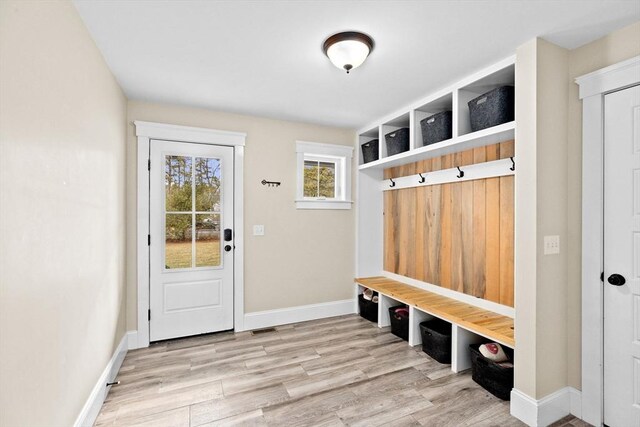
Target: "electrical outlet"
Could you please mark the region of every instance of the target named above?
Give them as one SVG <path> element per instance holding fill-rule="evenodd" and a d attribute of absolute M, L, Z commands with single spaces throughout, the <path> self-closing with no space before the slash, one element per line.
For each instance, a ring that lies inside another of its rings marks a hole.
<path fill-rule="evenodd" d="M 560 254 L 560 237 L 556 235 L 551 236 L 544 236 L 544 255 L 556 254 Z"/>
<path fill-rule="evenodd" d="M 265 234 L 265 230 L 264 225 L 254 225 L 253 228 L 253 235 L 256 236 L 261 236 Z"/>

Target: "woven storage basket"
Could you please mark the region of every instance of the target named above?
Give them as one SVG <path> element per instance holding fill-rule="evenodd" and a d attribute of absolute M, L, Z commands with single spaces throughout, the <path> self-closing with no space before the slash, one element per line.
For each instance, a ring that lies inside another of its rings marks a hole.
<path fill-rule="evenodd" d="M 387 156 L 392 156 L 392 155 L 407 151 L 409 150 L 409 128 L 402 128 L 395 131 L 386 134 L 385 137 L 387 148 Z"/>
<path fill-rule="evenodd" d="M 472 131 L 476 131 L 512 121 L 514 120 L 514 86 L 502 86 L 488 92 L 468 102 L 470 117 L 470 122 Z"/>

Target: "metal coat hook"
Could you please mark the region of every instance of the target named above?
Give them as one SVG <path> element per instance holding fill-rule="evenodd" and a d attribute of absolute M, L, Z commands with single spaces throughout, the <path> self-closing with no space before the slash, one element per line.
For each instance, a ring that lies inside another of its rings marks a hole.
<path fill-rule="evenodd" d="M 459 174 L 458 173 L 457 178 L 461 178 L 464 177 L 464 171 L 461 170 L 459 166 L 456 166 L 457 170 L 458 168 Z"/>
<path fill-rule="evenodd" d="M 426 178 L 420 173 L 417 174 L 420 176 L 419 183 L 424 183 Z"/>
<path fill-rule="evenodd" d="M 512 171 L 515 171 L 515 162 L 513 157 L 510 157 L 510 159 L 512 163 L 512 167 L 508 168 Z"/>
<path fill-rule="evenodd" d="M 264 179 L 261 182 L 262 185 L 266 185 L 270 187 L 277 187 L 281 185 L 281 182 L 269 181 L 268 181 Z"/>
<path fill-rule="evenodd" d="M 390 180 L 391 184 L 388 186 L 392 188 L 393 187 L 395 187 L 396 183 L 394 182 L 392 178 L 388 179 Z"/>

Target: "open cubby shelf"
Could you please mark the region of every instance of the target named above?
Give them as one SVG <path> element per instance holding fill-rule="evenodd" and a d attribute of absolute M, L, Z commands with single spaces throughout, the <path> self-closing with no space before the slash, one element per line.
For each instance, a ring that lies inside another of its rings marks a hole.
<path fill-rule="evenodd" d="M 515 57 L 510 57 L 463 80 L 447 88 L 429 96 L 410 106 L 370 125 L 358 132 L 359 146 L 373 139 L 379 139 L 378 159 L 367 163 L 363 162 L 361 150 L 358 150 L 359 170 L 387 168 L 400 165 L 511 139 L 515 138 L 515 122 L 510 122 L 471 133 L 467 102 L 497 87 L 515 84 Z M 450 139 L 426 146 L 423 143 L 420 121 L 434 114 L 448 110 L 452 111 L 452 135 Z M 409 150 L 392 156 L 387 156 L 385 134 L 403 127 L 409 128 Z"/>

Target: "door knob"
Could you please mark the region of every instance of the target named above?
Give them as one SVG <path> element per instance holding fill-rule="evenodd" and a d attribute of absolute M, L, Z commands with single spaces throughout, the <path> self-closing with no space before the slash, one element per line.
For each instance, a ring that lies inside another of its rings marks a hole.
<path fill-rule="evenodd" d="M 231 245 L 225 245 L 224 248 L 225 251 L 227 252 L 231 251 L 232 248 Z"/>
<path fill-rule="evenodd" d="M 623 286 L 626 282 L 626 280 L 622 275 L 618 274 L 612 274 L 607 279 L 610 284 L 614 286 Z"/>

